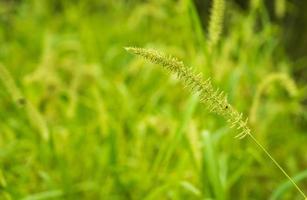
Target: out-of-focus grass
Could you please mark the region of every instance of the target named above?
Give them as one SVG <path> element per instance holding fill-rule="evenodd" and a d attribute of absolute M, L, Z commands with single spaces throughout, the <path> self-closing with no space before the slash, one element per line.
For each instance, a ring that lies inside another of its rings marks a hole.
<path fill-rule="evenodd" d="M 291 187 L 284 186 L 286 179 L 259 150 L 247 140 L 238 141 L 233 139 L 234 134 L 219 117 L 206 112 L 193 96 L 189 95 L 174 78 L 167 76 L 154 66 L 132 57 L 123 50 L 124 46 L 152 47 L 177 56 L 208 77 L 212 77 L 213 82 L 228 93 L 230 102 L 247 116 L 250 111 L 258 86 L 273 73 L 281 72 L 291 77 L 292 67 L 284 52 L 279 37 L 282 31 L 278 25 L 271 23 L 262 1 L 253 1 L 248 10 L 242 11 L 233 1 L 227 1 L 225 17 L 225 29 L 217 46 L 210 52 L 207 46 L 207 27 L 202 27 L 194 4 L 191 0 L 169 1 L 165 0 L 137 1 L 50 1 L 31 0 L 27 1 L 1 1 L 0 6 L 0 62 L 9 72 L 26 101 L 24 106 L 17 105 L 5 83 L 0 83 L 0 199 L 205 199 L 265 199 L 279 195 L 284 199 L 300 199 L 299 194 Z M 275 83 L 268 86 L 261 97 L 253 127 L 255 135 L 291 175 L 301 177 L 307 167 L 306 146 L 307 139 L 306 132 L 306 88 L 298 86 L 297 96 L 290 96 L 282 84 Z M 34 122 L 47 125 L 50 140 L 45 140 Z M 41 122 L 28 115 L 29 106 L 38 112 Z M 304 175 L 298 183 L 306 192 L 307 183 Z"/>

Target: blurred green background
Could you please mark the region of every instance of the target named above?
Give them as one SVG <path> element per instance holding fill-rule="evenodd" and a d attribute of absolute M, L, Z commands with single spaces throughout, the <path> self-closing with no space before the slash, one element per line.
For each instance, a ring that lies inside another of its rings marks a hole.
<path fill-rule="evenodd" d="M 212 1 L 205 0 L 51 0 L 0 0 L 0 199 L 8 200 L 15 199 L 31 200 L 46 199 L 225 199 L 303 199 L 291 184 L 254 143 L 247 138 L 240 140 L 233 139 L 237 132 L 229 128 L 224 119 L 208 112 L 195 96 L 189 94 L 175 78 L 166 73 L 157 66 L 148 63 L 125 52 L 124 46 L 137 46 L 155 49 L 178 57 L 205 77 L 211 77 L 214 84 L 228 93 L 228 100 L 250 120 L 250 125 L 255 136 L 297 182 L 303 191 L 307 192 L 307 56 L 307 2 L 300 0 L 227 0 L 221 40 L 212 50 L 208 49 L 208 25 Z"/>

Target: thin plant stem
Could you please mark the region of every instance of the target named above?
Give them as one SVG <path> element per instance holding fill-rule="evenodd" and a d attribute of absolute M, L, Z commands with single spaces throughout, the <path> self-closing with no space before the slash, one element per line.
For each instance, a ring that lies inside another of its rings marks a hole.
<path fill-rule="evenodd" d="M 260 143 L 253 135 L 249 133 L 248 135 L 265 153 L 273 162 L 283 173 L 291 182 L 297 189 L 305 199 L 306 200 L 307 198 L 305 194 L 304 193 L 295 182 L 281 166 L 270 154 L 262 144 L 260 144 Z"/>

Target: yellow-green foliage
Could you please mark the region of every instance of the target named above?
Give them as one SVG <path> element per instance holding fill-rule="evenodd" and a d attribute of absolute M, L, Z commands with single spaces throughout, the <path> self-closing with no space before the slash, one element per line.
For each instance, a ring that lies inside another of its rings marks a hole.
<path fill-rule="evenodd" d="M 307 108 L 305 104 L 307 97 L 305 71 L 306 60 L 295 54 L 301 48 L 285 51 L 283 38 L 285 31 L 295 32 L 303 28 L 293 24 L 293 30 L 283 29 L 283 24 L 287 28 L 287 23 L 278 23 L 270 17 L 273 13 L 266 8 L 264 0 L 246 0 L 243 7 L 235 0 L 224 0 L 224 20 L 221 33 L 215 45 L 209 47 L 209 22 L 214 0 L 136 0 L 45 1 L 38 0 L 16 1 L 0 1 L 0 61 L 5 67 L 0 80 L 0 200 L 31 199 L 147 199 L 213 199 L 218 200 L 303 199 L 293 187 L 253 143 L 253 136 L 293 175 L 293 179 L 306 190 L 307 164 L 306 149 L 307 137 L 306 132 Z M 214 84 L 227 93 L 227 99 L 231 106 L 244 114 L 249 112 L 259 84 L 268 75 L 275 72 L 287 72 L 298 85 L 298 95 L 291 99 L 283 98 L 285 92 L 274 88 L 267 101 L 262 91 L 257 112 L 258 118 L 251 128 L 251 133 L 242 140 L 233 140 L 237 130 L 231 130 L 224 118 L 229 118 L 228 114 L 220 117 L 213 113 L 225 113 L 226 96 L 217 90 Z M 198 75 L 192 71 L 202 73 L 207 90 L 212 92 L 202 91 L 204 102 L 200 102 L 198 87 L 195 81 L 184 83 L 194 94 L 183 90 L 181 82 L 172 71 L 172 76 L 161 76 L 161 71 L 145 61 L 129 54 L 120 47 L 133 45 L 158 49 L 187 60 L 186 66 L 192 66 L 182 76 L 191 80 L 188 74 Z M 297 5 L 287 3 L 287 18 L 298 13 Z M 298 38 L 287 34 L 286 40 L 295 46 Z M 289 52 L 296 55 L 288 57 Z M 220 102 L 212 101 L 220 98 Z M 205 80 L 210 77 L 212 82 Z"/>

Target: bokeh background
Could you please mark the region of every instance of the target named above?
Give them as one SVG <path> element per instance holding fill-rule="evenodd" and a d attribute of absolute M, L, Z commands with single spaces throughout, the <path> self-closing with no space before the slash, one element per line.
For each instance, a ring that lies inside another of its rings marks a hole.
<path fill-rule="evenodd" d="M 292 199 L 304 199 L 256 145 L 249 139 L 238 140 L 233 138 L 237 133 L 228 127 L 224 119 L 208 112 L 198 101 L 197 97 L 188 93 L 176 79 L 156 66 L 128 54 L 123 47 L 136 46 L 155 49 L 177 57 L 206 77 L 211 77 L 214 85 L 227 92 L 229 101 L 249 119 L 253 134 L 297 182 L 303 191 L 307 192 L 307 37 L 307 2 L 300 0 L 227 0 L 222 35 L 217 45 L 213 49 L 208 49 L 208 27 L 212 0 L 44 0 L 0 0 L 0 199 L 8 200 L 75 199 L 240 199 Z"/>

